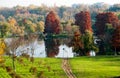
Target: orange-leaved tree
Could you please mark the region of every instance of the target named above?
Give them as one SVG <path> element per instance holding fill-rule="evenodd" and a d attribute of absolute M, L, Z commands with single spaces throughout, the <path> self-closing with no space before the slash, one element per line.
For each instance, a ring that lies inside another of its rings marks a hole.
<path fill-rule="evenodd" d="M 85 55 L 83 51 L 82 51 L 84 47 L 83 45 L 81 33 L 79 31 L 75 31 L 77 32 L 74 32 L 74 36 L 71 42 L 71 44 L 73 47 L 74 52 L 78 53 L 80 55 Z"/>

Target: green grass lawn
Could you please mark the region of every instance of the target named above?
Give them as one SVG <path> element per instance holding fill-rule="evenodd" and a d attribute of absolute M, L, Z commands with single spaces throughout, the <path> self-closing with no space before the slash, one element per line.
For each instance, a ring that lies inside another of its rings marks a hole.
<path fill-rule="evenodd" d="M 73 72 L 77 77 L 78 78 L 110 78 L 116 76 L 120 76 L 120 56 L 98 56 L 94 57 L 78 57 L 71 59 L 70 60 L 71 67 Z"/>
<path fill-rule="evenodd" d="M 15 62 L 16 66 L 16 73 L 22 77 L 20 78 L 39 78 L 38 75 L 39 73 L 39 76 L 42 72 L 42 77 L 45 78 L 67 78 L 66 74 L 64 72 L 61 67 L 61 63 L 62 61 L 61 59 L 53 58 L 35 58 L 35 60 L 33 64 L 26 59 L 24 57 L 23 63 L 18 63 L 20 62 L 16 60 Z M 5 69 L 4 69 L 0 67 L 0 78 L 11 78 Z M 13 67 L 12 66 L 11 59 L 8 57 L 4 58 L 6 59 L 5 64 L 7 66 Z M 31 72 L 29 72 L 29 71 L 31 67 L 36 67 L 37 71 L 35 73 Z"/>
<path fill-rule="evenodd" d="M 76 78 L 110 78 L 116 76 L 120 76 L 120 56 L 97 56 L 95 57 L 77 57 L 70 59 L 70 62 L 73 73 L 78 77 Z M 33 64 L 31 62 L 24 58 L 22 63 L 21 63 L 18 61 L 17 60 L 15 61 L 16 65 L 16 73 L 22 77 L 20 78 L 39 78 L 38 76 L 41 72 L 43 77 L 44 78 L 67 78 L 65 73 L 64 72 L 61 67 L 61 63 L 62 61 L 61 59 L 53 58 L 35 58 L 35 60 Z M 1 67 L 0 68 L 0 78 L 11 78 L 11 77 L 7 71 Z M 6 61 L 5 62 L 5 66 L 9 66 L 12 67 L 12 62 L 10 58 L 9 57 L 5 57 Z M 37 71 L 35 73 L 31 72 L 29 72 L 29 71 L 31 67 L 36 67 Z"/>

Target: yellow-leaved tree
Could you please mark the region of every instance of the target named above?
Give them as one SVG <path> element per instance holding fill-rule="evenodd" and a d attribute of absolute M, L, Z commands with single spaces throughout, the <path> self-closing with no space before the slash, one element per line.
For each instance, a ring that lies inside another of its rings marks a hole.
<path fill-rule="evenodd" d="M 3 57 L 4 52 L 5 54 L 5 50 L 6 46 L 5 43 L 3 39 L 0 39 L 0 63 L 4 60 Z"/>

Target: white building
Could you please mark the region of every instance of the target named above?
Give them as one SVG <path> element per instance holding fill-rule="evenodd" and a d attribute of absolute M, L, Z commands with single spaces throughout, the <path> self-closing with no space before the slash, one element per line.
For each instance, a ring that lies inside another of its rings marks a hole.
<path fill-rule="evenodd" d="M 72 47 L 68 47 L 67 45 L 63 44 L 64 45 L 60 45 L 59 48 L 59 54 L 55 57 L 62 58 L 70 58 L 74 57 L 74 55 L 72 51 Z"/>

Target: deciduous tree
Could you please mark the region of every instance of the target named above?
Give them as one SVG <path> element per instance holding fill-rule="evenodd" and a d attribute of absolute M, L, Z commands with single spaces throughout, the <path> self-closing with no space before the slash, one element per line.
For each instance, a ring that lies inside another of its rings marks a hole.
<path fill-rule="evenodd" d="M 60 22 L 58 17 L 55 12 L 51 11 L 51 13 L 50 11 L 46 18 L 45 23 L 45 33 L 49 33 L 58 34 L 60 33 Z"/>
<path fill-rule="evenodd" d="M 105 45 L 105 51 L 108 52 L 112 52 L 111 46 L 110 42 L 111 44 L 112 35 L 114 31 L 115 28 L 111 25 L 113 24 L 106 24 L 105 29 L 105 37 L 104 41 Z"/>
<path fill-rule="evenodd" d="M 0 22 L 0 36 L 3 38 L 9 35 L 10 31 L 10 24 L 6 22 Z"/>
<path fill-rule="evenodd" d="M 18 37 L 20 38 L 12 38 L 8 45 L 7 44 L 7 48 L 11 49 L 9 50 L 11 54 L 12 62 L 13 70 L 16 71 L 15 60 L 16 56 L 17 58 L 17 53 L 16 52 L 19 46 L 22 46 L 24 44 L 23 40 L 24 42 L 24 38 L 22 37 Z"/>
<path fill-rule="evenodd" d="M 4 41 L 4 39 L 0 39 L 0 64 L 3 60 L 3 54 L 5 53 L 6 45 Z"/>
<path fill-rule="evenodd" d="M 27 37 L 27 43 L 25 43 L 29 46 L 30 50 L 31 57 L 30 60 L 33 64 L 34 62 L 34 57 L 33 56 L 36 48 L 39 48 L 37 46 L 38 44 L 37 43 L 38 39 L 38 35 L 33 34 L 29 34 Z"/>
<path fill-rule="evenodd" d="M 100 13 L 96 16 L 96 20 L 95 24 L 97 31 L 97 35 L 104 35 L 105 34 L 105 30 L 106 24 L 110 24 L 114 27 L 116 27 L 119 21 L 118 17 L 113 13 L 112 12 L 109 12 L 105 13 Z"/>
<path fill-rule="evenodd" d="M 81 33 L 84 34 L 86 29 L 87 30 L 88 30 L 92 32 L 91 24 L 91 20 L 90 13 L 87 11 L 83 12 L 82 10 L 81 12 L 76 14 L 75 17 L 75 24 L 79 26 L 80 28 Z"/>
<path fill-rule="evenodd" d="M 93 34 L 94 33 L 88 30 L 86 30 L 84 35 L 83 36 L 83 40 L 84 48 L 84 52 L 87 54 L 89 54 L 91 50 L 98 52 L 98 49 L 94 43 Z"/>
<path fill-rule="evenodd" d="M 25 30 L 26 32 L 24 33 L 28 34 L 33 33 L 36 31 L 37 25 L 31 21 L 26 19 L 24 19 Z"/>
<path fill-rule="evenodd" d="M 83 51 L 84 45 L 82 40 L 82 36 L 80 32 L 79 31 L 75 31 L 77 32 L 74 32 L 74 36 L 71 42 L 71 44 L 73 47 L 74 52 L 78 53 L 80 55 L 85 55 Z"/>
<path fill-rule="evenodd" d="M 116 50 L 120 48 L 120 26 L 118 26 L 114 31 L 112 38 L 112 46 L 114 47 L 115 51 L 115 56 L 116 54 Z"/>
<path fill-rule="evenodd" d="M 101 39 L 101 43 L 99 44 L 100 46 L 98 47 L 101 47 L 100 52 L 103 52 L 101 53 L 106 54 L 105 49 L 107 50 L 107 48 L 111 46 L 108 45 L 111 39 L 110 40 L 110 35 L 112 35 L 112 30 L 117 27 L 119 22 L 118 18 L 114 13 L 110 12 L 105 12 L 107 13 L 99 13 L 96 17 L 95 28 L 96 26 L 96 32 L 97 36 Z M 107 43 L 108 46 L 106 46 Z"/>
<path fill-rule="evenodd" d="M 44 23 L 45 22 L 41 21 L 37 23 L 37 32 L 44 32 Z"/>

